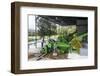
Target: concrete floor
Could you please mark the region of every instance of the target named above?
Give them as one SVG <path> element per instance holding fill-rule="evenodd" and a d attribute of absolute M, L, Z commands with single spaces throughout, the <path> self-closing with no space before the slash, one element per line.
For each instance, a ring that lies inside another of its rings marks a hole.
<path fill-rule="evenodd" d="M 69 58 L 67 59 L 77 59 L 82 58 L 80 59 L 85 58 L 88 56 L 88 50 L 87 46 L 88 47 L 86 42 L 84 45 L 85 47 L 82 47 L 80 50 L 80 54 L 75 53 L 71 53 L 67 55 L 69 56 L 65 59 Z M 38 41 L 37 46 L 36 48 L 36 45 L 34 43 L 29 46 L 29 54 L 28 52 L 29 56 L 29 60 L 36 60 L 38 58 L 34 56 L 34 53 L 36 53 L 40 54 L 41 46 L 41 41 Z M 52 60 L 49 58 L 43 58 L 40 60 Z"/>

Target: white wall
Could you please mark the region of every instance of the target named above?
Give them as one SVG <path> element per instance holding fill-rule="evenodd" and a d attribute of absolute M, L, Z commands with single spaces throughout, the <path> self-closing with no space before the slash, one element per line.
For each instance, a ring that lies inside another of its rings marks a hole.
<path fill-rule="evenodd" d="M 10 47 L 11 47 L 11 40 L 10 39 L 11 37 L 10 36 L 11 36 L 11 22 L 10 21 L 11 21 L 11 15 L 10 14 L 11 13 L 11 10 L 10 9 L 11 7 L 10 7 L 10 3 L 14 1 L 25 1 L 25 2 L 56 3 L 56 4 L 68 4 L 69 6 L 71 4 L 73 5 L 74 4 L 74 5 L 87 5 L 87 6 L 98 6 L 99 7 L 99 13 L 98 13 L 99 14 L 98 17 L 99 17 L 98 19 L 98 25 L 100 24 L 99 20 L 100 21 L 100 0 L 0 0 L 0 76 L 16 76 L 16 75 L 12 74 L 12 73 L 10 73 L 11 48 Z M 99 76 L 99 73 L 100 73 L 99 69 L 100 70 L 100 59 L 99 59 L 98 65 L 99 64 L 99 67 L 98 70 L 65 71 L 66 72 L 38 73 L 38 74 L 22 74 L 17 76 L 23 76 L 24 75 L 24 76 L 54 76 L 57 75 L 57 76 L 94 76 L 95 75 L 95 76 Z M 98 29 L 98 33 L 100 33 L 100 29 Z M 100 40 L 98 40 L 98 44 L 100 42 Z M 100 39 L 100 35 L 98 36 L 99 38 L 98 39 Z M 100 54 L 100 51 L 97 52 Z M 97 27 L 100 28 L 100 26 Z M 99 58 L 100 58 L 100 55 L 99 55 Z M 100 45 L 100 44 L 99 45 Z M 99 49 L 100 50 L 100 49 Z"/>

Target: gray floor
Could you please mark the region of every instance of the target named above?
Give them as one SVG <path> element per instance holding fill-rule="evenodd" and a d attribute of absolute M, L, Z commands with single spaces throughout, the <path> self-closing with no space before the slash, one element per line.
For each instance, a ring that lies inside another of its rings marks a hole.
<path fill-rule="evenodd" d="M 88 56 L 88 43 L 84 43 L 82 48 L 80 50 L 80 55 L 83 56 Z"/>
<path fill-rule="evenodd" d="M 87 43 L 83 43 L 83 46 L 80 50 L 80 54 L 74 53 L 69 54 L 69 59 L 75 59 L 82 58 L 80 59 L 85 58 L 88 56 L 88 44 Z M 30 55 L 36 53 L 40 53 L 41 45 L 41 41 L 38 41 L 37 47 L 36 48 L 33 42 L 29 47 L 29 53 Z M 31 59 L 28 60 L 36 60 L 37 58 L 32 56 Z M 41 60 L 48 60 L 50 59 L 44 58 Z"/>

